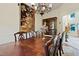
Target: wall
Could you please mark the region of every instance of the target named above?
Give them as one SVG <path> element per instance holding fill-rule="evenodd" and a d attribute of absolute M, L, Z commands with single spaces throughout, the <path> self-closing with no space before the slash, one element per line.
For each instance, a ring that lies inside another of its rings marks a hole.
<path fill-rule="evenodd" d="M 42 26 L 42 18 L 40 14 L 35 14 L 35 31 L 41 30 L 40 29 Z"/>
<path fill-rule="evenodd" d="M 14 3 L 3 3 L 1 4 L 0 2 L 0 44 L 6 43 L 14 41 L 14 35 L 13 34 L 19 30 L 19 9 L 18 4 Z"/>
<path fill-rule="evenodd" d="M 57 21 L 57 32 L 61 32 L 62 30 L 62 16 L 63 16 L 70 13 L 70 12 L 77 11 L 79 10 L 79 4 L 77 3 L 68 3 L 70 4 L 67 3 L 63 4 L 61 5 L 63 6 L 59 6 L 61 7 L 55 10 L 52 10 L 52 11 L 46 14 L 45 14 L 43 18 L 45 19 L 46 18 L 53 17 L 57 17 L 58 18 Z M 73 35 L 77 35 L 77 33 L 72 33 Z"/>

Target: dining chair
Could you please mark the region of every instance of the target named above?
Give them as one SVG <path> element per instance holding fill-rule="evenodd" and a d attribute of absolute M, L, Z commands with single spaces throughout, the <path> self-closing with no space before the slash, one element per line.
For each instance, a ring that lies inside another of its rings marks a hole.
<path fill-rule="evenodd" d="M 44 47 L 46 56 L 50 56 L 49 48 L 52 44 L 52 39 L 51 39 L 45 43 Z"/>
<path fill-rule="evenodd" d="M 35 31 L 36 35 L 36 38 L 40 38 L 40 31 Z"/>
<path fill-rule="evenodd" d="M 59 54 L 58 55 L 59 50 L 60 40 L 60 38 L 58 37 L 55 44 L 51 50 L 50 52 L 51 52 L 53 56 L 58 56 Z"/>
<path fill-rule="evenodd" d="M 59 34 L 61 33 L 57 34 L 57 38 L 52 39 L 46 42 L 48 43 L 45 44 L 45 48 L 46 56 L 56 56 L 60 55 L 61 57 L 61 51 L 63 51 L 59 48 L 63 46 L 60 45 L 62 41 L 61 40 L 59 35 L 61 35 Z M 53 42 L 51 41 L 56 40 L 55 44 L 53 44 Z M 58 52 L 59 52 L 59 53 L 58 54 Z"/>
<path fill-rule="evenodd" d="M 63 46 L 62 42 L 63 44 L 64 33 L 65 32 L 63 32 L 60 39 L 59 49 L 59 53 L 61 57 L 62 53 L 64 54 L 63 48 L 62 44 Z"/>
<path fill-rule="evenodd" d="M 29 38 L 35 38 L 36 36 L 36 35 L 35 31 L 28 32 L 29 34 Z"/>
<path fill-rule="evenodd" d="M 17 41 L 18 40 L 22 40 L 27 38 L 27 33 L 25 32 L 16 32 L 18 33 L 14 33 L 15 41 L 16 43 Z M 24 36 L 24 34 L 25 34 L 25 35 Z"/>
<path fill-rule="evenodd" d="M 37 36 L 37 31 L 32 31 L 32 37 L 36 38 Z"/>
<path fill-rule="evenodd" d="M 64 54 L 62 42 L 63 42 L 64 31 L 61 35 L 60 37 L 60 33 L 56 42 L 54 51 L 53 56 L 57 55 L 58 57 L 58 55 L 62 56 L 62 54 Z M 59 53 L 58 54 L 58 52 L 59 52 Z"/>

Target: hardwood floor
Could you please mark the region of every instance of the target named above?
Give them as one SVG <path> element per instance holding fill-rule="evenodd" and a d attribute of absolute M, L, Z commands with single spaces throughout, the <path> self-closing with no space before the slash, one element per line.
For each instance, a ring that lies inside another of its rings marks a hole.
<path fill-rule="evenodd" d="M 44 46 L 44 40 L 43 42 L 42 38 L 35 38 L 35 39 L 21 40 L 19 40 L 19 41 L 15 43 L 15 42 L 8 43 L 6 44 L 0 45 L 0 56 L 44 56 L 45 55 Z"/>

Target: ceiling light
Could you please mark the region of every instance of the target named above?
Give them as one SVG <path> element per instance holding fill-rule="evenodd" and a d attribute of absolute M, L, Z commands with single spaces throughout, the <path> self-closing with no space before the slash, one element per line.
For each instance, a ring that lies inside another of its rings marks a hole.
<path fill-rule="evenodd" d="M 36 3 L 31 5 L 35 5 L 34 6 L 36 13 L 38 13 L 38 14 L 42 15 L 51 11 L 52 9 L 52 4 L 50 3 Z"/>

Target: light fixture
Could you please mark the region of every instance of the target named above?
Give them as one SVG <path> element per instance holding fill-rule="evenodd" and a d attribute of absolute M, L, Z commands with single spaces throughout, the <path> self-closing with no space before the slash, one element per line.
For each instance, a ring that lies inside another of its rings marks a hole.
<path fill-rule="evenodd" d="M 36 13 L 40 14 L 41 16 L 45 14 L 46 13 L 50 12 L 52 9 L 52 3 L 36 3 L 31 5 L 35 8 Z"/>

